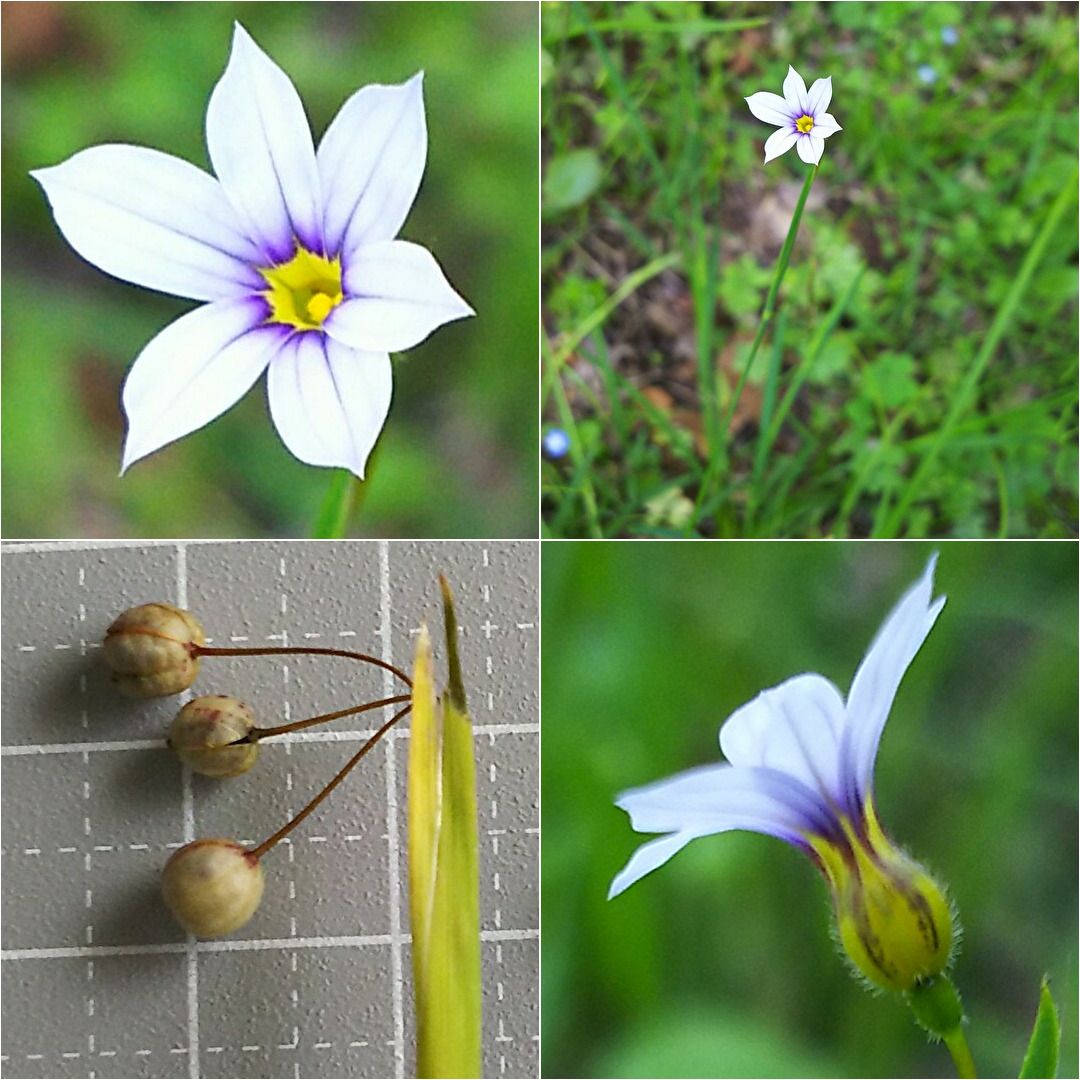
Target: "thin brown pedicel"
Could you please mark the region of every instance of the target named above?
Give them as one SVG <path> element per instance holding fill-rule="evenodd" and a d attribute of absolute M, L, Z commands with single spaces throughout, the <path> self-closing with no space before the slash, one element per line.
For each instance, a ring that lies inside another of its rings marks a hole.
<path fill-rule="evenodd" d="M 215 656 L 257 656 L 280 655 L 324 655 L 358 660 L 366 662 L 390 672 L 411 688 L 412 684 L 408 676 L 401 670 L 388 662 L 370 655 L 352 651 L 321 647 L 293 646 L 242 648 L 226 648 L 210 647 L 193 641 L 188 644 L 188 649 L 192 657 Z"/>

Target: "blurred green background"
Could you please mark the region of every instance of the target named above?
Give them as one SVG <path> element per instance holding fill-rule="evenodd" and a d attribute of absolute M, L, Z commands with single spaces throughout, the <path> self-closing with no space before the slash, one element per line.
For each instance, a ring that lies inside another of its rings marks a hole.
<path fill-rule="evenodd" d="M 545 1076 L 680 1077 L 930 1077 L 955 1075 L 946 1049 L 928 1044 L 897 997 L 870 994 L 853 980 L 830 938 L 831 910 L 825 885 L 807 858 L 775 839 L 741 832 L 699 839 L 610 904 L 604 899 L 611 879 L 644 837 L 612 802 L 618 791 L 721 759 L 716 739 L 721 721 L 760 691 L 802 671 L 820 671 L 846 693 L 855 670 L 886 613 L 921 572 L 934 546 L 921 543 L 637 543 L 543 544 L 543 1070 Z M 1074 543 L 958 543 L 941 543 L 936 592 L 949 601 L 902 684 L 881 744 L 875 779 L 880 815 L 887 832 L 947 884 L 965 930 L 954 975 L 970 1019 L 969 1038 L 980 1076 L 1017 1076 L 1036 1008 L 1040 978 L 1047 971 L 1063 1017 L 1061 1077 L 1077 1076 L 1077 553 Z"/>
<path fill-rule="evenodd" d="M 291 3 L 21 3 L 3 5 L 3 534 L 9 537 L 305 535 L 330 483 L 332 471 L 307 467 L 289 456 L 268 419 L 263 379 L 230 413 L 117 478 L 124 425 L 118 398 L 124 374 L 139 351 L 162 327 L 195 305 L 113 280 L 80 259 L 62 238 L 28 169 L 60 162 L 85 147 L 110 141 L 149 145 L 208 168 L 203 131 L 207 100 L 228 59 L 232 21 L 237 18 L 296 84 L 318 140 L 344 99 L 365 83 L 399 83 L 424 68 L 429 149 L 425 180 L 401 236 L 428 246 L 479 317 L 439 329 L 426 343 L 395 359 L 394 401 L 352 521 L 356 534 L 488 537 L 535 535 L 537 437 L 535 351 L 537 300 L 537 14 L 533 4 L 405 3 L 351 4 Z"/>

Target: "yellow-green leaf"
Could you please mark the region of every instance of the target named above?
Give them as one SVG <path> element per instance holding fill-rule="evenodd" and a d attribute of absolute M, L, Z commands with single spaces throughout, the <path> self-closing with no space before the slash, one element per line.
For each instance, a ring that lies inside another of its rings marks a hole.
<path fill-rule="evenodd" d="M 1040 998 L 1035 1022 L 1024 1061 L 1019 1074 L 1021 1080 L 1032 1078 L 1053 1078 L 1057 1076 L 1057 1071 L 1060 1037 L 1060 1024 L 1057 1010 L 1045 977 L 1040 992 Z"/>
<path fill-rule="evenodd" d="M 478 862 L 475 767 L 471 721 L 467 711 L 458 657 L 453 603 L 445 580 L 441 580 L 447 628 L 450 686 L 440 699 L 435 694 L 431 641 L 426 626 L 421 628 L 414 663 L 408 781 L 409 880 L 417 1046 L 417 1077 L 480 1077 L 481 1062 L 481 1005 Z"/>

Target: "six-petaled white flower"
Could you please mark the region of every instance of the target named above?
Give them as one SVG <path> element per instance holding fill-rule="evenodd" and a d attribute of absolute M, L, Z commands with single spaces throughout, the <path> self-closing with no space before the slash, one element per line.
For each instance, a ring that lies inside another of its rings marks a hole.
<path fill-rule="evenodd" d="M 141 351 L 125 381 L 122 400 L 129 423 L 122 468 L 204 425 L 234 404 L 267 369 L 270 414 L 288 450 L 307 464 L 347 468 L 360 477 L 389 410 L 392 382 L 389 353 L 412 348 L 443 323 L 473 314 L 425 247 L 395 239 L 415 199 L 426 161 L 427 137 L 420 74 L 400 86 L 364 86 L 344 103 L 316 150 L 301 100 L 288 77 L 237 23 L 228 65 L 210 98 L 206 121 L 207 145 L 216 178 L 175 157 L 147 148 L 109 144 L 80 151 L 65 163 L 31 173 L 44 189 L 60 231 L 80 255 L 107 273 L 138 285 L 206 303 L 167 326 Z"/>
<path fill-rule="evenodd" d="M 833 116 L 827 112 L 832 94 L 831 77 L 816 80 L 808 91 L 803 79 L 790 65 L 783 85 L 784 97 L 768 92 L 758 92 L 745 99 L 753 116 L 778 128 L 765 142 L 765 164 L 779 156 L 795 145 L 800 158 L 807 164 L 818 165 L 824 151 L 824 139 L 842 129 Z"/>
<path fill-rule="evenodd" d="M 694 839 L 731 830 L 746 830 L 776 836 L 810 855 L 830 886 L 841 942 L 854 965 L 875 984 L 894 990 L 909 990 L 920 980 L 938 975 L 949 963 L 953 939 L 952 912 L 940 888 L 920 865 L 892 844 L 879 825 L 873 798 L 873 769 L 880 737 L 902 677 L 938 617 L 946 598 L 932 599 L 935 554 L 922 576 L 891 612 L 857 671 L 846 704 L 834 684 L 818 674 L 801 674 L 762 693 L 731 715 L 720 729 L 720 746 L 729 763 L 703 766 L 618 796 L 617 805 L 629 813 L 634 830 L 668 834 L 640 846 L 610 885 L 611 898 L 663 864 Z"/>

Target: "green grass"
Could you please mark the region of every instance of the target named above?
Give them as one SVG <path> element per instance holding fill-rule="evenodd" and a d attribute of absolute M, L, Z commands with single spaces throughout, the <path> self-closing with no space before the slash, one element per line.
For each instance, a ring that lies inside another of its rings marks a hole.
<path fill-rule="evenodd" d="M 940 551 L 935 592 L 949 600 L 902 682 L 882 738 L 875 771 L 875 797 L 884 829 L 947 886 L 964 931 L 953 975 L 971 1024 L 966 1031 L 981 1077 L 1017 1076 L 1032 1027 L 1044 973 L 1062 1010 L 1061 1077 L 1077 1075 L 1077 693 L 1077 547 L 1072 543 L 986 543 L 567 543 L 543 545 L 542 959 L 542 1073 L 552 1077 L 954 1077 L 946 1048 L 928 1042 L 899 997 L 869 993 L 851 976 L 830 936 L 831 911 L 826 886 L 807 858 L 773 838 L 738 832 L 699 839 L 613 901 L 604 899 L 612 878 L 647 835 L 636 834 L 613 801 L 619 791 L 721 760 L 716 736 L 723 719 L 762 690 L 801 672 L 819 671 L 846 693 L 855 670 L 887 612 L 920 573 L 935 545 Z"/>
<path fill-rule="evenodd" d="M 1077 532 L 1076 12 L 1051 4 L 1012 9 L 970 4 L 545 3 L 542 20 L 544 422 L 571 435 L 570 454 L 542 466 L 544 525 L 547 536 L 857 536 L 1072 537 Z M 832 112 L 845 129 L 829 139 L 777 305 L 741 395 L 737 390 L 806 167 L 792 151 L 764 168 L 760 148 L 772 129 L 752 118 L 742 99 L 757 90 L 779 91 L 789 61 L 807 78 L 833 76 Z M 956 45 L 943 41 L 943 28 L 956 28 Z"/>

